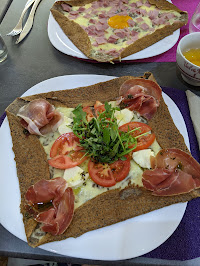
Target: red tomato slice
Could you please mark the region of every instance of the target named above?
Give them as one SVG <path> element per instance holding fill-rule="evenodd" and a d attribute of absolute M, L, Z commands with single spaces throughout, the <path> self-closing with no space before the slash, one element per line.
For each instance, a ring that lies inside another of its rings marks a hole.
<path fill-rule="evenodd" d="M 93 117 L 94 119 L 94 116 L 91 108 L 89 107 L 91 106 L 85 106 L 87 107 L 83 107 L 83 111 L 86 112 L 87 116 L 86 114 L 86 118 L 88 122 L 92 120 Z"/>
<path fill-rule="evenodd" d="M 50 157 L 52 158 L 58 155 L 65 155 L 72 151 L 77 151 L 82 149 L 81 145 L 80 147 L 79 144 L 79 138 L 72 132 L 68 133 L 65 133 L 58 137 L 53 144 L 51 149 L 50 152 Z"/>
<path fill-rule="evenodd" d="M 75 151 L 67 155 L 58 155 L 50 159 L 48 162 L 52 167 L 60 169 L 66 169 L 74 167 L 79 165 L 84 162 L 87 158 L 87 157 L 83 155 L 86 153 L 79 151 Z"/>
<path fill-rule="evenodd" d="M 98 118 L 99 114 L 100 113 L 101 113 L 105 111 L 105 105 L 100 102 L 101 101 L 96 101 L 95 105 L 94 106 L 95 113 Z"/>
<path fill-rule="evenodd" d="M 74 167 L 81 164 L 83 162 L 87 159 L 87 157 L 83 155 L 86 153 L 79 151 L 83 148 L 79 145 L 79 138 L 75 136 L 75 134 L 71 132 L 63 134 L 57 138 L 53 144 L 51 149 L 50 151 L 50 155 L 51 159 L 48 161 L 51 166 L 57 168 L 62 169 L 66 169 Z"/>
<path fill-rule="evenodd" d="M 90 160 L 88 164 L 88 168 L 89 174 L 93 181 L 97 184 L 104 187 L 110 187 L 116 184 L 116 182 L 122 181 L 128 174 L 130 170 L 130 161 L 129 159 L 125 160 L 126 161 L 119 160 L 109 165 L 110 164 L 95 163 Z"/>
<path fill-rule="evenodd" d="M 119 127 L 119 131 L 120 130 L 124 132 L 127 132 L 139 127 L 140 129 L 133 131 L 131 134 L 135 137 L 144 133 L 148 132 L 152 130 L 150 126 L 144 123 L 138 122 L 129 122 Z M 153 133 L 149 133 L 149 134 L 142 136 L 137 139 L 137 147 L 132 151 L 137 151 L 148 148 L 154 141 L 155 139 L 155 134 Z M 133 147 L 133 145 L 129 147 Z"/>

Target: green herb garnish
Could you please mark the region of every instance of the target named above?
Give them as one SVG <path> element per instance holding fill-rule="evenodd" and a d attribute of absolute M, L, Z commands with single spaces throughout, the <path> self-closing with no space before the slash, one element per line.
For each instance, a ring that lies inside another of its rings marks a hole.
<path fill-rule="evenodd" d="M 105 111 L 101 113 L 100 112 L 98 117 L 94 117 L 89 123 L 86 118 L 86 114 L 80 105 L 75 108 L 73 112 L 74 115 L 73 120 L 73 124 L 72 128 L 74 133 L 80 140 L 80 145 L 83 147 L 87 154 L 89 156 L 95 161 L 103 163 L 111 163 L 119 159 L 126 160 L 125 154 L 126 155 L 136 148 L 137 144 L 137 139 L 130 134 L 135 130 L 138 130 L 138 128 L 127 132 L 119 131 L 118 126 L 117 120 L 114 115 L 115 110 L 120 110 L 119 108 L 110 106 L 106 101 L 105 106 Z M 129 147 L 132 146 L 132 148 Z"/>

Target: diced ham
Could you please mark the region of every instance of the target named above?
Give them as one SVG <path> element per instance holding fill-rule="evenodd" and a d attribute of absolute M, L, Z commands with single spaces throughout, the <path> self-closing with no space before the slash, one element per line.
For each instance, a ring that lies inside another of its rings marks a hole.
<path fill-rule="evenodd" d="M 104 31 L 104 26 L 100 23 L 96 23 L 95 26 L 96 30 L 99 31 Z"/>
<path fill-rule="evenodd" d="M 88 13 L 86 13 L 83 17 L 87 19 L 92 17 L 91 16 L 89 13 Z"/>
<path fill-rule="evenodd" d="M 156 156 L 154 164 L 154 170 L 148 170 L 144 171 L 142 181 L 145 188 L 149 190 L 153 191 L 153 195 L 160 196 L 167 196 L 176 195 L 180 194 L 187 193 L 195 189 L 200 188 L 200 164 L 190 155 L 178 149 L 165 149 L 160 151 Z"/>
<path fill-rule="evenodd" d="M 107 40 L 103 37 L 96 37 L 96 41 L 98 44 L 99 45 L 107 43 Z"/>
<path fill-rule="evenodd" d="M 114 49 L 109 49 L 111 50 L 106 51 L 106 54 L 111 55 L 109 56 L 116 57 L 116 59 L 119 55 L 120 53 L 121 52 Z"/>
<path fill-rule="evenodd" d="M 149 1 L 145 1 L 147 2 L 143 4 L 147 7 L 151 7 L 151 3 L 150 5 Z"/>
<path fill-rule="evenodd" d="M 144 21 L 142 17 L 138 17 L 137 19 L 136 17 L 136 22 L 139 23 L 143 22 Z"/>
<path fill-rule="evenodd" d="M 104 19 L 108 17 L 103 13 L 101 13 L 97 16 L 102 19 Z"/>
<path fill-rule="evenodd" d="M 149 29 L 149 28 L 148 24 L 144 23 L 140 25 L 140 28 L 145 31 Z"/>
<path fill-rule="evenodd" d="M 89 34 L 87 35 L 95 36 L 96 34 L 96 29 L 94 25 L 89 25 L 89 26 L 85 28 L 85 31 Z"/>
<path fill-rule="evenodd" d="M 134 14 L 135 13 L 136 13 L 137 8 L 133 7 L 131 7 L 129 11 L 129 12 Z"/>
<path fill-rule="evenodd" d="M 69 4 L 62 3 L 61 6 L 64 11 L 69 12 L 71 11 L 71 6 L 67 5 Z"/>
<path fill-rule="evenodd" d="M 99 20 L 99 24 L 100 23 L 103 25 L 107 25 L 107 18 L 100 18 Z"/>
<path fill-rule="evenodd" d="M 132 44 L 134 41 L 133 39 L 129 39 L 126 43 L 128 45 Z"/>
<path fill-rule="evenodd" d="M 135 24 L 135 22 L 131 19 L 130 19 L 126 22 L 128 22 L 129 27 L 133 27 Z"/>
<path fill-rule="evenodd" d="M 158 17 L 159 11 L 157 10 L 150 10 L 148 13 L 149 18 L 152 20 Z"/>
<path fill-rule="evenodd" d="M 133 30 L 131 32 L 131 36 L 135 38 L 131 38 L 135 40 L 138 39 L 138 35 L 139 33 Z"/>
<path fill-rule="evenodd" d="M 167 13 L 165 17 L 169 20 L 176 17 L 175 15 L 171 13 Z"/>
<path fill-rule="evenodd" d="M 165 19 L 163 18 L 155 18 L 157 19 L 153 19 L 152 22 L 154 25 L 160 25 L 165 23 Z"/>
<path fill-rule="evenodd" d="M 37 99 L 30 102 L 26 105 L 22 107 L 21 107 L 17 114 L 21 119 L 21 122 L 22 126 L 28 130 L 30 134 L 41 135 L 56 131 L 59 126 L 63 121 L 63 117 L 60 112 L 56 111 L 54 107 L 47 101 L 44 99 Z"/>
<path fill-rule="evenodd" d="M 124 30 L 122 29 L 116 29 L 114 32 L 115 35 L 122 39 L 125 38 L 126 34 Z"/>
<path fill-rule="evenodd" d="M 111 35 L 108 39 L 108 43 L 115 43 L 119 38 L 119 37 L 115 35 Z"/>
<path fill-rule="evenodd" d="M 85 8 L 83 7 L 79 7 L 78 12 L 84 12 L 85 10 Z"/>
<path fill-rule="evenodd" d="M 140 9 L 140 13 L 142 16 L 146 16 L 147 15 L 147 11 L 144 9 Z"/>
<path fill-rule="evenodd" d="M 136 4 L 135 3 L 131 3 L 130 6 L 132 7 L 136 7 Z"/>
<path fill-rule="evenodd" d="M 89 23 L 94 24 L 96 21 L 94 19 L 90 19 L 89 22 Z"/>
<path fill-rule="evenodd" d="M 69 14 L 73 16 L 76 15 L 74 16 L 79 15 L 79 12 L 77 11 L 71 11 Z"/>
<path fill-rule="evenodd" d="M 135 3 L 137 7 L 140 7 L 144 4 L 140 1 L 138 1 Z"/>
<path fill-rule="evenodd" d="M 100 1 L 94 1 L 91 6 L 92 9 L 96 9 L 100 7 L 101 7 L 101 5 Z"/>

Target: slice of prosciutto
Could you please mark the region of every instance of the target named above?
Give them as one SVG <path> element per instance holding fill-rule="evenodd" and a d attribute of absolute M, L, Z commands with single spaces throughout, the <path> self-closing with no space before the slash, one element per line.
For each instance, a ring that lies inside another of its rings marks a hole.
<path fill-rule="evenodd" d="M 153 163 L 154 169 L 144 171 L 142 181 L 145 188 L 149 190 L 153 191 L 153 195 L 160 196 L 169 196 L 187 193 L 195 189 L 200 188 L 200 165 L 190 154 L 186 153 L 179 149 L 163 149 L 157 154 Z"/>
<path fill-rule="evenodd" d="M 63 117 L 61 113 L 55 110 L 54 106 L 44 99 L 37 99 L 30 102 L 26 105 L 20 108 L 20 109 L 17 114 L 21 119 L 21 122 L 22 126 L 28 130 L 30 134 L 40 135 L 44 135 L 48 133 L 56 131 L 59 126 L 63 121 Z"/>
<path fill-rule="evenodd" d="M 149 120 L 154 116 L 160 103 L 161 95 L 162 95 L 162 91 L 158 84 L 154 81 L 140 78 L 134 78 L 129 80 L 128 80 L 123 83 L 120 88 L 119 94 L 121 97 L 120 101 L 122 102 L 124 106 L 132 111 L 136 111 L 142 116 Z"/>
<path fill-rule="evenodd" d="M 43 180 L 45 179 L 39 181 L 28 189 L 25 195 L 25 198 L 29 206 L 33 206 L 37 204 L 52 202 L 52 207 L 49 209 L 42 212 L 39 212 L 35 218 L 36 221 L 42 223 L 42 227 L 41 227 L 44 232 L 48 232 L 54 235 L 59 235 L 63 233 L 67 229 L 71 222 L 73 217 L 74 211 L 74 196 L 72 188 L 68 186 L 66 181 L 62 177 L 58 177 L 50 180 Z"/>

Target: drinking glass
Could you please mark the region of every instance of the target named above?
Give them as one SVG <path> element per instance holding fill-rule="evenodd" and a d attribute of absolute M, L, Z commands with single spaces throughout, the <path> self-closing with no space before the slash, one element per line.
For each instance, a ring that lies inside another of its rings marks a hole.
<path fill-rule="evenodd" d="M 192 17 L 189 24 L 189 33 L 196 32 L 200 32 L 200 1 L 199 4 L 198 4 Z"/>
<path fill-rule="evenodd" d="M 8 53 L 7 48 L 3 39 L 0 33 L 0 63 L 4 61 L 7 57 Z"/>

